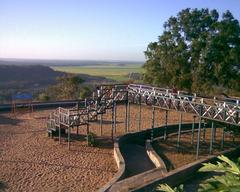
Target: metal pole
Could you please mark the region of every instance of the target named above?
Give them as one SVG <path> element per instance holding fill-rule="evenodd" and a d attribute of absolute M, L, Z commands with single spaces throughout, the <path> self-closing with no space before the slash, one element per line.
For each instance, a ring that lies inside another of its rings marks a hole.
<path fill-rule="evenodd" d="M 221 146 L 221 150 L 225 149 L 224 148 L 224 143 L 225 135 L 225 131 L 226 127 L 223 127 L 222 134 Z"/>
<path fill-rule="evenodd" d="M 101 112 L 100 117 L 100 136 L 102 136 L 102 126 L 103 114 Z"/>
<path fill-rule="evenodd" d="M 139 95 L 139 112 L 138 116 L 139 114 L 138 119 L 138 131 L 142 130 L 141 129 L 141 95 Z"/>
<path fill-rule="evenodd" d="M 154 107 L 155 102 L 155 98 L 153 98 L 152 114 L 152 123 L 151 136 L 151 140 L 152 142 L 154 138 L 154 134 L 155 120 L 155 105 Z"/>
<path fill-rule="evenodd" d="M 125 133 L 129 132 L 128 131 L 128 100 L 127 98 L 125 105 Z"/>
<path fill-rule="evenodd" d="M 61 144 L 61 121 L 60 117 L 61 119 L 60 111 L 60 107 L 59 110 L 59 115 L 58 113 L 59 117 L 59 144 Z"/>
<path fill-rule="evenodd" d="M 71 130 L 69 125 L 68 130 L 68 148 L 70 151 L 70 132 Z"/>
<path fill-rule="evenodd" d="M 59 132 L 58 135 L 59 133 L 59 139 L 58 137 L 59 143 L 60 145 L 61 143 L 61 124 L 59 124 L 59 130 L 58 128 Z"/>
<path fill-rule="evenodd" d="M 203 142 L 206 142 L 206 123 L 204 119 L 203 128 Z"/>
<path fill-rule="evenodd" d="M 165 121 L 164 134 L 164 140 L 166 140 L 167 136 L 167 132 L 168 118 L 168 110 L 166 110 L 165 113 Z"/>
<path fill-rule="evenodd" d="M 88 111 L 87 118 L 87 139 L 88 147 L 90 143 L 89 142 L 89 113 Z"/>
<path fill-rule="evenodd" d="M 214 133 L 213 138 L 213 142 L 216 142 L 216 135 L 217 129 L 215 125 L 214 127 Z"/>
<path fill-rule="evenodd" d="M 116 126 L 117 112 L 117 108 L 116 101 L 114 101 L 114 133 L 116 134 L 117 129 L 116 131 Z"/>
<path fill-rule="evenodd" d="M 210 146 L 210 154 L 212 154 L 213 146 L 214 130 L 214 123 L 212 120 L 211 133 Z"/>
<path fill-rule="evenodd" d="M 198 131 L 197 144 L 196 158 L 197 160 L 199 156 L 200 139 L 201 133 L 201 117 L 199 117 L 199 124 Z"/>
<path fill-rule="evenodd" d="M 127 111 L 127 115 L 128 113 L 127 118 L 127 132 L 129 132 L 130 126 L 130 103 L 128 100 Z"/>
<path fill-rule="evenodd" d="M 233 129 L 232 132 L 233 135 L 232 136 L 233 141 L 232 139 L 233 143 L 234 145 L 235 143 L 235 129 Z"/>
<path fill-rule="evenodd" d="M 111 121 L 112 125 L 111 136 L 113 142 L 113 138 L 114 126 L 114 102 L 113 100 L 112 107 L 112 120 Z"/>
<path fill-rule="evenodd" d="M 180 112 L 179 126 L 178 134 L 177 145 L 178 150 L 180 146 L 181 129 L 182 125 L 182 112 Z"/>
<path fill-rule="evenodd" d="M 195 120 L 196 116 L 193 116 L 193 120 L 192 129 L 192 134 L 191 143 L 193 146 L 194 142 L 194 133 L 195 129 L 194 131 L 195 127 Z"/>

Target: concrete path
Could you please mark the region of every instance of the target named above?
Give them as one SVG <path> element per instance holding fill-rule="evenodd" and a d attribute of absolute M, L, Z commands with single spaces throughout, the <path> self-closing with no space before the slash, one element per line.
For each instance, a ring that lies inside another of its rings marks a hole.
<path fill-rule="evenodd" d="M 145 149 L 145 146 L 129 143 L 122 147 L 123 158 L 124 158 L 126 165 L 126 174 L 125 178 L 136 175 L 143 172 L 156 168 L 152 162 L 149 158 Z"/>

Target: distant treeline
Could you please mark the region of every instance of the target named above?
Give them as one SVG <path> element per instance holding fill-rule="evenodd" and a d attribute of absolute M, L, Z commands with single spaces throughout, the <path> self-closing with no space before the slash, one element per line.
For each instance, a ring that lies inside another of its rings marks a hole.
<path fill-rule="evenodd" d="M 66 60 L 40 59 L 1 59 L 0 57 L 0 65 L 17 65 L 21 66 L 26 65 L 35 65 L 54 66 L 85 66 L 108 65 L 125 66 L 123 65 L 136 64 L 143 65 L 144 62 L 142 61 L 110 61 L 86 60 Z"/>

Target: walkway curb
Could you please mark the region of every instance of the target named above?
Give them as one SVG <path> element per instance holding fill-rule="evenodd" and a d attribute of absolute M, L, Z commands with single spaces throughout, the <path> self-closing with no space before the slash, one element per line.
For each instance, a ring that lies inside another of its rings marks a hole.
<path fill-rule="evenodd" d="M 121 177 L 123 177 L 125 173 L 125 162 L 123 157 L 120 151 L 119 144 L 119 142 L 121 138 L 116 138 L 114 142 L 114 158 L 117 164 L 118 170 L 118 171 L 111 180 L 107 183 L 100 189 L 99 188 L 98 192 L 103 192 L 108 191 L 109 188 L 115 183 L 121 179 Z"/>
<path fill-rule="evenodd" d="M 158 154 L 156 153 L 151 144 L 151 141 L 150 140 L 146 140 L 146 145 L 145 143 L 147 153 L 149 157 L 156 167 L 156 168 L 160 168 L 161 169 L 163 173 L 167 173 L 167 169 L 165 164 L 164 162 Z"/>

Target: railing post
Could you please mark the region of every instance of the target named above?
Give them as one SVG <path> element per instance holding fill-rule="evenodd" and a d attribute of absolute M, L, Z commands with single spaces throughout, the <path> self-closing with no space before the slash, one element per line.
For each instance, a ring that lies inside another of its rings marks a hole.
<path fill-rule="evenodd" d="M 70 151 L 70 132 L 71 130 L 69 125 L 68 130 L 68 148 Z"/>
<path fill-rule="evenodd" d="M 194 142 L 194 138 L 195 124 L 195 120 L 196 116 L 193 116 L 193 121 L 192 128 L 192 132 L 191 143 L 193 146 Z"/>
<path fill-rule="evenodd" d="M 235 122 L 236 120 L 236 124 L 239 124 L 239 111 L 240 109 L 239 104 L 239 100 L 236 101 L 237 108 Z"/>
<path fill-rule="evenodd" d="M 179 152 L 180 142 L 181 134 L 182 120 L 182 112 L 180 112 L 179 126 L 178 135 L 177 144 L 177 148 Z"/>
<path fill-rule="evenodd" d="M 112 140 L 113 138 L 113 133 L 116 133 L 116 102 L 113 98 L 112 105 Z"/>
<path fill-rule="evenodd" d="M 167 132 L 168 118 L 168 110 L 166 110 L 165 113 L 165 121 L 164 134 L 164 140 L 168 139 L 167 138 Z"/>
<path fill-rule="evenodd" d="M 103 114 L 101 112 L 100 117 L 100 136 L 102 136 L 102 126 Z"/>
<path fill-rule="evenodd" d="M 127 132 L 129 132 L 130 126 L 130 103 L 128 99 L 127 106 Z"/>
<path fill-rule="evenodd" d="M 200 142 L 201 136 L 200 138 L 201 134 L 201 126 L 202 116 L 201 118 L 202 114 L 202 105 L 200 105 L 199 118 L 198 134 L 197 141 L 196 157 L 197 160 L 199 157 L 199 152 Z"/>
<path fill-rule="evenodd" d="M 154 138 L 154 134 L 155 122 L 155 105 L 154 107 L 155 103 L 155 97 L 153 97 L 152 108 L 152 123 L 151 136 L 151 140 L 152 142 Z"/>
<path fill-rule="evenodd" d="M 138 131 L 142 130 L 141 129 L 141 96 L 139 93 L 139 112 L 138 116 L 139 114 L 138 119 Z"/>
<path fill-rule="evenodd" d="M 129 101 L 128 98 L 128 94 L 127 92 L 127 96 L 125 104 L 125 133 L 129 132 L 128 131 L 128 105 Z"/>
<path fill-rule="evenodd" d="M 221 146 L 221 150 L 225 149 L 224 148 L 225 132 L 226 127 L 223 127 L 222 132 Z"/>
<path fill-rule="evenodd" d="M 61 144 L 61 115 L 60 111 L 61 112 L 59 107 L 58 111 L 59 109 L 59 115 L 58 113 L 59 117 L 59 144 Z"/>
<path fill-rule="evenodd" d="M 114 124 L 114 112 L 115 112 L 114 108 L 115 104 L 114 105 L 114 101 L 113 99 L 112 106 L 112 126 L 111 137 L 113 142 L 113 139 L 114 127 L 115 129 Z"/>
<path fill-rule="evenodd" d="M 214 121 L 212 121 L 211 132 L 210 146 L 210 154 L 212 154 L 213 146 L 214 130 Z"/>
<path fill-rule="evenodd" d="M 88 142 L 90 142 L 89 139 L 89 110 L 87 108 L 87 139 L 88 147 L 90 143 Z"/>
<path fill-rule="evenodd" d="M 203 142 L 206 142 L 206 123 L 204 118 L 203 129 Z"/>

